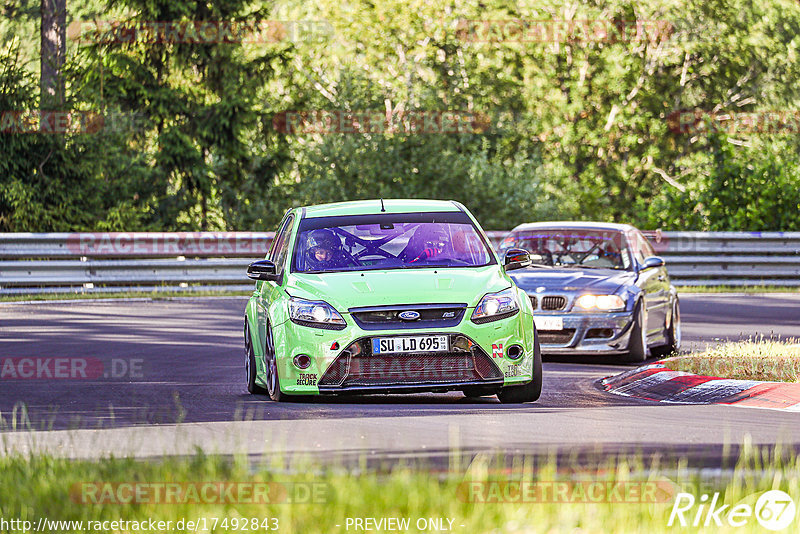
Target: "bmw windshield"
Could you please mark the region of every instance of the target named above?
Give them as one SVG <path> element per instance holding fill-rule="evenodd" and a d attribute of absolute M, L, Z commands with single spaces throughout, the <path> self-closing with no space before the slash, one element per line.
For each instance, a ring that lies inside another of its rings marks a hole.
<path fill-rule="evenodd" d="M 533 262 L 540 265 L 557 267 L 594 268 L 629 270 L 631 266 L 631 258 L 624 234 L 618 231 L 573 229 L 537 229 L 511 233 L 501 244 L 501 252 L 510 248 L 521 248 L 528 251 Z"/>
<path fill-rule="evenodd" d="M 303 219 L 300 226 L 292 262 L 292 272 L 316 273 L 349 271 L 446 267 L 478 267 L 496 263 L 488 244 L 468 216 L 460 212 L 365 215 Z"/>

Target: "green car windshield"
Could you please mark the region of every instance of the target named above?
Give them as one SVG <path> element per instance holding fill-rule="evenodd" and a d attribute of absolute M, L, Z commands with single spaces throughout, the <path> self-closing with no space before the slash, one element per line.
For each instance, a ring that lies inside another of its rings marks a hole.
<path fill-rule="evenodd" d="M 300 225 L 293 260 L 293 272 L 313 273 L 351 271 L 440 267 L 478 267 L 496 263 L 489 247 L 467 215 L 462 213 L 445 212 L 435 213 L 363 215 L 303 219 Z"/>

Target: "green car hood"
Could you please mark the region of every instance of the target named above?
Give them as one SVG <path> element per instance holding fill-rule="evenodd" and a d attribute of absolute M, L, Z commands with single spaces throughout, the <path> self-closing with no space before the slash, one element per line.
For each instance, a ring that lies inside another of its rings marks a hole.
<path fill-rule="evenodd" d="M 509 288 L 513 284 L 497 264 L 484 267 L 470 268 L 434 268 L 399 270 L 384 270 L 311 274 L 293 273 L 287 282 L 286 292 L 292 296 L 312 300 L 324 300 L 344 314 L 352 307 L 410 304 L 441 303 L 465 303 L 470 307 L 475 307 L 484 294 Z"/>

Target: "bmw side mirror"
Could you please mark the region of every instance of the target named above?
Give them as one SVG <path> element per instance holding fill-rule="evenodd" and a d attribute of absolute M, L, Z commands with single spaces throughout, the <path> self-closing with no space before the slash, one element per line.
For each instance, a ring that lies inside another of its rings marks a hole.
<path fill-rule="evenodd" d="M 643 270 L 653 268 L 661 267 L 665 265 L 665 261 L 663 258 L 656 256 L 652 256 L 645 259 L 641 265 L 639 270 Z"/>
<path fill-rule="evenodd" d="M 247 269 L 247 277 L 254 280 L 269 281 L 278 281 L 280 277 L 277 273 L 277 267 L 271 260 L 259 260 L 251 263 Z"/>
<path fill-rule="evenodd" d="M 523 249 L 513 248 L 505 251 L 504 262 L 504 267 L 506 271 L 524 268 L 531 265 L 531 259 L 529 253 Z"/>

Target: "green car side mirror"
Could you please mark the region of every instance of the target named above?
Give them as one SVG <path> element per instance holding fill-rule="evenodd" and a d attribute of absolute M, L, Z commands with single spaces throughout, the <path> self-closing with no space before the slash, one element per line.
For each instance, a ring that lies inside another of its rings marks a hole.
<path fill-rule="evenodd" d="M 265 281 L 277 281 L 281 278 L 277 273 L 277 267 L 271 260 L 259 260 L 251 263 L 247 269 L 247 276 L 251 279 Z"/>
<path fill-rule="evenodd" d="M 524 268 L 531 265 L 531 259 L 529 253 L 523 249 L 512 248 L 506 251 L 504 258 L 504 267 L 506 271 Z"/>

